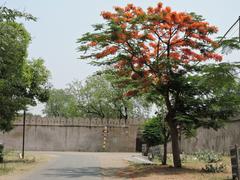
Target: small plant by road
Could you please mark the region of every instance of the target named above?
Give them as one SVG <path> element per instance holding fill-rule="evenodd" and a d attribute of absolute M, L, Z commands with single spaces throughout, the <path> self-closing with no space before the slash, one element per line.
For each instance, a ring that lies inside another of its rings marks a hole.
<path fill-rule="evenodd" d="M 213 151 L 200 151 L 196 153 L 195 154 L 196 158 L 200 161 L 204 162 L 205 164 L 205 166 L 201 169 L 205 172 L 212 173 L 217 173 L 224 172 L 226 169 L 226 164 L 223 163 L 223 159 L 222 155 Z"/>

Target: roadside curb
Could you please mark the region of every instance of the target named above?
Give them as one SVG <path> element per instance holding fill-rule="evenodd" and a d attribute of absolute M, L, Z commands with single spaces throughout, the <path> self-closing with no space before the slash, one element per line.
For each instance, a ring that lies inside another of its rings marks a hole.
<path fill-rule="evenodd" d="M 133 163 L 140 164 L 155 164 L 155 163 L 149 160 L 147 159 L 149 158 L 139 155 L 133 155 L 129 158 L 124 159 L 126 160 Z"/>

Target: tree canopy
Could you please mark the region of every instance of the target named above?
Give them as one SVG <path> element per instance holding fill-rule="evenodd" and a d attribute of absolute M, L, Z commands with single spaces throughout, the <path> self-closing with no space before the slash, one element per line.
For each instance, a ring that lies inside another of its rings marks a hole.
<path fill-rule="evenodd" d="M 42 59 L 36 59 L 32 61 L 27 61 L 27 50 L 30 40 L 31 40 L 30 35 L 21 23 L 16 22 L 16 18 L 24 18 L 28 20 L 36 20 L 32 15 L 14 10 L 9 9 L 5 7 L 0 7 L 0 105 L 1 103 L 0 112 L 0 130 L 7 131 L 12 128 L 12 123 L 18 111 L 25 109 L 27 105 L 36 105 L 36 100 L 45 101 L 48 97 L 47 93 L 49 88 L 48 83 L 49 72 L 44 65 Z"/>
<path fill-rule="evenodd" d="M 85 82 L 79 81 L 77 80 L 70 83 L 66 89 L 55 90 L 51 91 L 49 100 L 46 105 L 45 112 L 48 116 L 78 117 L 93 118 L 98 118 L 102 119 L 104 118 L 123 119 L 127 120 L 129 118 L 145 118 L 148 116 L 148 112 L 149 106 L 145 105 L 143 100 L 140 98 L 136 98 L 130 99 L 127 97 L 123 96 L 124 90 L 116 87 L 112 81 L 114 77 L 109 74 L 102 72 L 88 77 Z"/>
<path fill-rule="evenodd" d="M 82 59 L 91 59 L 91 63 L 98 65 L 108 65 L 114 68 L 116 73 L 123 78 L 122 84 L 129 85 L 131 88 L 126 95 L 131 96 L 148 93 L 160 96 L 163 100 L 167 110 L 165 118 L 171 132 L 173 158 L 175 167 L 181 167 L 180 151 L 178 139 L 179 134 L 182 129 L 187 133 L 192 129 L 202 126 L 212 127 L 216 129 L 221 121 L 226 119 L 233 114 L 232 107 L 235 111 L 239 105 L 239 101 L 236 95 L 239 94 L 239 82 L 235 73 L 239 67 L 238 64 L 233 64 L 219 63 L 222 59 L 221 55 L 214 51 L 222 45 L 212 39 L 211 35 L 217 33 L 217 28 L 207 22 L 200 16 L 193 13 L 180 12 L 172 11 L 170 7 L 163 7 L 162 3 L 158 3 L 157 7 L 149 7 L 146 11 L 129 3 L 126 7 L 115 7 L 113 12 L 101 12 L 106 23 L 94 25 L 94 32 L 84 34 L 78 41 Z M 222 101 L 227 101 L 226 105 Z"/>
<path fill-rule="evenodd" d="M 68 92 L 67 90 L 63 89 L 51 89 L 50 91 L 49 98 L 43 111 L 43 113 L 47 115 L 49 117 L 61 117 L 72 118 L 81 116 L 80 112 L 77 105 L 77 101 L 75 97 Z"/>
<path fill-rule="evenodd" d="M 153 146 L 161 144 L 164 144 L 165 139 L 164 138 L 164 119 L 160 119 L 160 118 L 156 116 L 156 117 L 151 118 L 144 122 L 143 126 L 142 137 L 144 141 L 144 142 L 148 144 L 148 146 Z"/>

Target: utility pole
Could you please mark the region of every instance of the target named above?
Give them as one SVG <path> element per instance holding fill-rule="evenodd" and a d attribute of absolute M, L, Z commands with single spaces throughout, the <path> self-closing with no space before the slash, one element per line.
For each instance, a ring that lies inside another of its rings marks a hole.
<path fill-rule="evenodd" d="M 25 144 L 25 132 L 26 118 L 26 109 L 24 109 L 23 114 L 23 129 L 22 144 L 22 159 L 24 159 Z"/>

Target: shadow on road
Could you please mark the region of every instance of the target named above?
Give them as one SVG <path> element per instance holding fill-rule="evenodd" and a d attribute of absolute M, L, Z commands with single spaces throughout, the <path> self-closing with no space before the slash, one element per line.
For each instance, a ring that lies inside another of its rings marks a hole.
<path fill-rule="evenodd" d="M 47 170 L 48 172 L 44 174 L 42 174 L 50 179 L 59 177 L 70 178 L 91 177 L 100 177 L 119 178 L 130 178 L 145 177 L 149 175 L 150 174 L 154 174 L 163 176 L 166 175 L 172 175 L 189 174 L 187 173 L 196 174 L 196 175 L 201 173 L 201 171 L 200 170 L 184 168 L 180 169 L 171 168 L 167 166 L 161 166 L 151 165 L 139 166 L 133 165 L 135 166 L 131 166 L 124 168 L 103 168 L 95 167 L 73 168 L 64 168 L 56 169 L 52 168 Z"/>
<path fill-rule="evenodd" d="M 101 177 L 103 175 L 102 172 L 101 168 L 97 167 L 87 167 L 83 168 L 61 168 L 56 169 L 52 168 L 47 170 L 48 172 L 42 175 L 49 177 L 49 178 L 54 177 L 58 177 L 73 178 L 77 178 L 85 176 L 97 177 Z"/>

